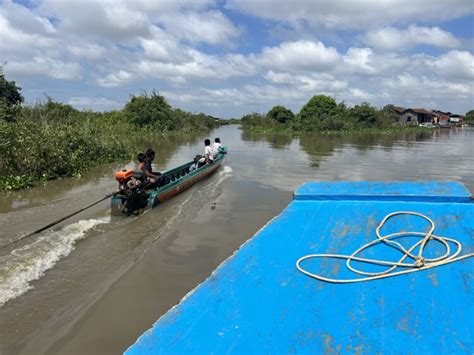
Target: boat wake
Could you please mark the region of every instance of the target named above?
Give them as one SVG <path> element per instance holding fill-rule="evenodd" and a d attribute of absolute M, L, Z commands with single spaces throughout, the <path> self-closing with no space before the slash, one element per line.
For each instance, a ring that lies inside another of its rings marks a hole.
<path fill-rule="evenodd" d="M 224 181 L 233 176 L 233 170 L 230 166 L 226 165 L 221 169 L 220 169 L 214 181 L 209 185 L 210 189 L 207 192 L 210 198 L 216 197 L 215 196 L 218 190 L 221 186 Z"/>
<path fill-rule="evenodd" d="M 222 173 L 227 175 L 229 175 L 227 176 L 232 175 L 233 171 L 233 170 L 230 166 L 226 165 L 222 170 Z"/>
<path fill-rule="evenodd" d="M 219 170 L 216 180 L 209 184 L 204 189 L 192 188 L 190 193 L 185 200 L 180 203 L 178 207 L 173 210 L 173 214 L 167 218 L 167 221 L 164 226 L 160 227 L 159 233 L 155 235 L 153 241 L 155 241 L 171 230 L 174 225 L 185 215 L 191 215 L 195 214 L 196 210 L 202 207 L 207 201 L 215 196 L 217 190 L 225 180 L 232 176 L 234 170 L 229 166 L 224 166 L 223 169 Z"/>
<path fill-rule="evenodd" d="M 233 170 L 230 166 L 226 165 L 221 169 L 220 169 L 216 175 L 217 175 L 216 180 L 212 185 L 215 187 L 219 187 L 222 183 L 233 175 Z"/>
<path fill-rule="evenodd" d="M 77 222 L 69 225 L 58 231 L 50 231 L 42 235 L 32 243 L 11 251 L 8 255 L 0 257 L 0 307 L 10 300 L 15 298 L 33 288 L 31 282 L 40 278 L 46 271 L 50 269 L 62 258 L 68 255 L 74 250 L 74 246 L 77 240 L 83 239 L 88 231 L 101 224 L 105 224 L 110 222 L 110 216 L 102 218 L 83 220 Z"/>
<path fill-rule="evenodd" d="M 31 283 L 43 276 L 46 271 L 54 267 L 59 260 L 69 255 L 74 249 L 76 241 L 85 238 L 88 231 L 99 225 L 110 223 L 111 219 L 109 215 L 107 217 L 83 220 L 71 224 L 59 230 L 46 232 L 39 236 L 35 241 L 20 248 L 15 249 L 5 256 L 0 256 L 0 308 L 9 301 L 18 297 L 34 287 Z M 167 220 L 166 224 L 160 228 L 160 232 L 152 240 L 158 239 L 170 230 L 183 215 L 191 215 L 208 201 L 216 196 L 218 189 L 224 181 L 233 175 L 233 169 L 229 166 L 224 166 L 217 175 L 215 180 L 200 189 L 193 188 L 191 192 L 179 206 L 173 210 L 172 215 Z M 124 222 L 130 220 L 124 219 Z"/>

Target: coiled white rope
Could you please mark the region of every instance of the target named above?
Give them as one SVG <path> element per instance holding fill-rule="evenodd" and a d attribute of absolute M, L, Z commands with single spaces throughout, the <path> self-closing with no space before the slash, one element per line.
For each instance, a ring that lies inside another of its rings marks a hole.
<path fill-rule="evenodd" d="M 462 249 L 461 243 L 455 239 L 444 237 L 434 235 L 435 225 L 431 219 L 421 213 L 406 211 L 397 211 L 389 214 L 385 216 L 376 229 L 376 233 L 377 239 L 364 244 L 350 255 L 332 254 L 312 254 L 304 256 L 297 260 L 296 266 L 299 271 L 308 276 L 324 282 L 335 283 L 352 283 L 368 281 L 396 276 L 420 271 L 444 265 L 472 257 L 474 253 L 459 256 Z M 353 272 L 360 275 L 367 276 L 353 279 L 338 279 L 325 277 L 321 275 L 309 272 L 301 266 L 301 263 L 311 258 L 322 258 L 345 259 L 347 268 Z M 427 233 L 417 232 L 399 232 L 381 236 L 380 231 L 387 221 L 391 218 L 398 215 L 410 215 L 417 216 L 424 219 L 430 223 L 430 227 Z M 359 257 L 357 255 L 363 251 L 380 243 L 384 243 L 399 250 L 402 254 L 401 258 L 397 261 L 389 261 Z M 442 256 L 435 258 L 429 258 L 423 257 L 423 252 L 425 248 L 430 240 L 434 240 L 442 244 L 445 248 L 445 252 Z M 384 266 L 389 266 L 389 268 L 380 272 L 369 272 L 357 269 L 351 265 L 351 261 L 355 261 Z M 414 243 L 409 249 L 404 248 L 401 244 L 393 240 L 399 238 L 408 236 L 421 238 L 418 242 Z M 457 247 L 453 254 L 451 254 L 450 242 Z M 408 258 L 413 259 L 412 263 L 403 262 Z M 418 246 L 419 248 L 417 255 L 412 253 Z M 399 267 L 407 270 L 393 271 Z"/>

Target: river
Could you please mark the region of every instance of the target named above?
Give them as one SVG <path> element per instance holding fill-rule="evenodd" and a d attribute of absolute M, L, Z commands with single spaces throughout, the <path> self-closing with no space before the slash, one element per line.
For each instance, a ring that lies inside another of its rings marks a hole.
<path fill-rule="evenodd" d="M 110 217 L 108 202 L 102 203 L 40 235 L 26 239 L 12 246 L 11 241 L 87 204 L 114 190 L 117 185 L 112 177 L 115 170 L 132 164 L 110 164 L 93 169 L 82 177 L 57 180 L 26 190 L 0 195 L 0 354 L 119 354 L 129 346 L 165 312 L 202 281 L 224 260 L 288 204 L 295 189 L 305 181 L 358 181 L 362 180 L 409 181 L 445 180 L 462 182 L 474 193 L 474 128 L 464 128 L 416 133 L 380 134 L 306 135 L 298 138 L 286 135 L 268 135 L 244 132 L 237 126 L 224 126 L 210 133 L 166 138 L 156 137 L 140 143 L 143 150 L 152 145 L 157 152 L 155 168 L 164 170 L 187 161 L 204 148 L 202 142 L 207 136 L 220 138 L 229 149 L 226 165 L 215 174 L 157 208 L 139 217 Z"/>

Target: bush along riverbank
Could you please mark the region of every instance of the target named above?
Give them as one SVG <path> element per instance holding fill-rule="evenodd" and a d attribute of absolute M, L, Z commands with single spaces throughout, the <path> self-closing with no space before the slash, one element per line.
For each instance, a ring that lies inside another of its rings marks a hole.
<path fill-rule="evenodd" d="M 79 111 L 69 105 L 55 102 L 50 98 L 33 106 L 24 106 L 20 88 L 12 81 L 7 81 L 0 70 L 0 191 L 13 190 L 30 186 L 38 181 L 70 176 L 78 176 L 92 166 L 121 160 L 133 157 L 136 153 L 133 143 L 134 137 L 142 137 L 148 134 L 161 134 L 168 135 L 177 132 L 188 132 L 209 130 L 219 125 L 218 121 L 203 114 L 191 114 L 171 107 L 163 97 L 154 92 L 132 97 L 123 110 L 101 113 L 89 111 Z"/>
<path fill-rule="evenodd" d="M 322 95 L 314 96 L 303 106 L 298 114 L 295 114 L 290 110 L 282 106 L 274 106 L 266 115 L 255 113 L 246 115 L 241 118 L 241 122 L 243 129 L 261 132 L 281 132 L 294 133 L 313 132 L 326 133 L 355 132 L 368 133 L 373 132 L 388 133 L 403 130 L 427 130 L 417 126 L 408 126 L 399 124 L 398 117 L 394 110 L 394 106 L 388 105 L 381 109 L 378 109 L 368 103 L 363 103 L 350 108 L 343 103 L 337 103 L 333 98 Z"/>

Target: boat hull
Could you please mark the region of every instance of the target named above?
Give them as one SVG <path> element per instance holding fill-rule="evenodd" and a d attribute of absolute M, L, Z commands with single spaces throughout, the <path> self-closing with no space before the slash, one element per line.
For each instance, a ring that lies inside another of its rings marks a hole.
<path fill-rule="evenodd" d="M 177 175 L 182 175 L 184 171 L 188 171 L 193 162 L 191 162 L 170 170 L 163 173 L 163 177 L 166 179 L 170 179 L 170 182 L 159 188 L 152 190 L 146 191 L 148 201 L 147 205 L 143 208 L 138 209 L 133 211 L 132 214 L 139 214 L 154 207 L 163 202 L 168 200 L 197 183 L 199 181 L 212 174 L 222 166 L 225 156 L 224 154 L 220 154 L 213 163 L 204 165 L 203 167 L 172 180 Z M 119 194 L 111 198 L 111 211 L 112 215 L 130 215 L 126 203 L 127 199 Z"/>
<path fill-rule="evenodd" d="M 168 189 L 168 191 L 163 191 L 162 193 L 158 193 L 154 199 L 153 203 L 153 207 L 160 203 L 170 199 L 193 185 L 207 176 L 213 174 L 216 170 L 220 168 L 222 164 L 222 160 L 214 163 L 208 166 L 206 170 L 200 173 L 193 176 L 179 184 Z"/>

